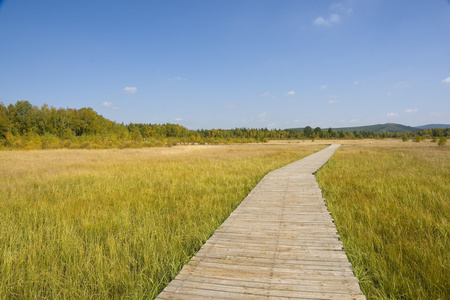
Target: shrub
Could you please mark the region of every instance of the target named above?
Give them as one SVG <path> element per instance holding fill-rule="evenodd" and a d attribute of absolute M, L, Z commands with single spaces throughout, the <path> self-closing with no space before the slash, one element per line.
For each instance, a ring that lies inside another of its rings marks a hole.
<path fill-rule="evenodd" d="M 414 137 L 414 142 L 417 142 L 418 143 L 422 141 L 423 139 L 421 136 L 417 135 Z"/>

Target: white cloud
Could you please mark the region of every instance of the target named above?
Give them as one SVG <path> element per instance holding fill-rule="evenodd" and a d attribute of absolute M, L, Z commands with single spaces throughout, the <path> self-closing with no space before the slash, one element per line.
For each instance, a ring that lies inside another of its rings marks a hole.
<path fill-rule="evenodd" d="M 396 113 L 390 112 L 392 113 L 388 113 L 387 116 L 388 117 L 395 117 L 399 115 L 400 114 Z"/>
<path fill-rule="evenodd" d="M 358 85 L 359 84 L 359 80 L 358 82 L 357 80 L 353 82 L 354 85 Z"/>
<path fill-rule="evenodd" d="M 448 77 L 444 79 L 440 82 L 445 83 L 450 83 L 450 77 Z"/>
<path fill-rule="evenodd" d="M 327 18 L 326 19 L 320 16 L 314 20 L 313 24 L 319 26 L 329 26 L 335 23 L 341 22 L 340 21 L 340 16 L 337 14 L 329 14 L 331 15 Z"/>
<path fill-rule="evenodd" d="M 263 113 L 262 113 L 259 115 L 258 116 L 259 119 L 266 119 L 267 114 L 265 112 Z"/>
<path fill-rule="evenodd" d="M 405 112 L 408 113 L 413 113 L 418 112 L 418 109 L 416 108 L 414 109 L 406 109 Z"/>
<path fill-rule="evenodd" d="M 341 100 L 329 100 L 328 103 L 332 104 L 337 103 L 341 102 L 339 101 Z"/>
<path fill-rule="evenodd" d="M 231 109 L 235 108 L 235 104 L 234 104 L 230 102 L 228 103 L 226 103 L 223 107 L 226 109 Z"/>
<path fill-rule="evenodd" d="M 323 89 L 327 89 L 328 87 L 328 85 L 323 85 L 319 88 Z"/>
<path fill-rule="evenodd" d="M 188 79 L 178 76 L 177 77 L 171 78 L 169 78 L 169 81 L 185 81 Z"/>
<path fill-rule="evenodd" d="M 285 94 L 287 95 L 291 95 L 289 96 L 295 95 L 295 91 L 293 90 L 292 90 L 287 93 Z"/>
<path fill-rule="evenodd" d="M 353 12 L 352 8 L 348 7 L 345 5 L 341 3 L 335 3 L 330 6 L 330 10 L 334 11 L 338 11 L 347 14 L 351 14 Z"/>
<path fill-rule="evenodd" d="M 123 89 L 124 93 L 129 94 L 133 94 L 137 93 L 137 87 L 126 87 Z"/>
<path fill-rule="evenodd" d="M 340 21 L 340 19 L 339 15 L 335 14 L 331 14 L 329 19 L 331 23 L 335 23 Z"/>
<path fill-rule="evenodd" d="M 401 89 L 405 89 L 410 88 L 410 86 L 408 82 L 407 81 L 404 81 L 396 83 L 391 86 L 393 88 Z"/>
<path fill-rule="evenodd" d="M 115 106 L 114 107 L 112 102 L 105 101 L 100 104 L 104 107 L 105 107 L 115 110 L 119 109 L 119 107 Z"/>
<path fill-rule="evenodd" d="M 314 24 L 317 25 L 328 25 L 328 23 L 323 17 L 319 17 L 315 19 Z"/>
<path fill-rule="evenodd" d="M 176 121 L 179 122 L 183 121 L 185 119 L 181 118 L 175 118 Z"/>
<path fill-rule="evenodd" d="M 345 119 L 342 119 L 337 122 L 340 124 L 345 124 L 352 123 L 350 124 L 358 123 L 359 121 L 359 119 L 353 119 L 349 120 Z"/>
<path fill-rule="evenodd" d="M 269 92 L 265 92 L 260 95 L 263 97 L 267 97 L 271 94 Z"/>

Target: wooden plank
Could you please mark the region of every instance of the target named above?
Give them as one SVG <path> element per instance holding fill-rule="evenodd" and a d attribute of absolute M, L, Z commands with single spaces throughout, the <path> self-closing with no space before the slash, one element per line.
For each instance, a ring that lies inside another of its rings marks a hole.
<path fill-rule="evenodd" d="M 317 259 L 306 257 L 302 259 L 287 259 L 260 257 L 247 256 L 233 255 L 222 256 L 209 254 L 210 255 L 197 255 L 193 257 L 191 261 L 197 261 L 201 260 L 206 261 L 214 261 L 219 260 L 224 263 L 233 263 L 242 265 L 249 262 L 254 265 L 262 264 L 268 266 L 274 264 L 278 265 L 295 266 L 299 268 L 312 269 L 319 269 L 323 268 L 332 269 L 337 269 L 346 268 L 352 270 L 351 264 L 344 261 L 338 261 L 331 259 Z"/>
<path fill-rule="evenodd" d="M 206 285 L 202 287 L 178 286 L 177 287 L 176 280 L 173 285 L 168 285 L 167 292 L 172 292 L 168 299 L 182 299 L 184 298 L 178 298 L 178 294 L 191 296 L 191 299 L 196 299 L 197 295 L 204 297 L 211 297 L 211 299 L 215 299 L 219 298 L 224 299 L 259 299 L 263 298 L 272 299 L 349 299 L 366 299 L 357 294 L 344 293 L 346 294 L 331 293 L 309 292 L 281 290 L 281 291 L 269 289 L 265 290 L 256 290 L 251 288 L 241 287 L 234 288 L 230 287 L 220 290 L 221 286 Z M 184 299 L 190 299 L 188 297 Z"/>
<path fill-rule="evenodd" d="M 358 282 L 349 263 L 330 214 L 327 209 L 319 187 L 313 175 L 333 154 L 337 146 L 332 146 L 266 175 L 190 261 L 156 299 L 366 299 L 360 290 Z"/>
<path fill-rule="evenodd" d="M 355 289 L 353 285 L 338 284 L 330 285 L 333 289 L 326 290 L 327 286 L 324 285 L 319 282 L 310 281 L 306 281 L 291 283 L 282 283 L 273 281 L 269 283 L 264 281 L 247 281 L 227 279 L 223 279 L 214 277 L 194 276 L 180 276 L 175 279 L 184 282 L 184 284 L 192 282 L 205 283 L 209 283 L 227 286 L 243 286 L 255 288 L 266 289 L 270 286 L 271 288 L 279 290 L 289 290 L 294 291 L 298 290 L 309 291 L 319 291 L 323 292 L 326 291 L 333 292 L 333 291 L 341 293 L 345 292 L 354 293 L 358 293 L 358 289 Z"/>

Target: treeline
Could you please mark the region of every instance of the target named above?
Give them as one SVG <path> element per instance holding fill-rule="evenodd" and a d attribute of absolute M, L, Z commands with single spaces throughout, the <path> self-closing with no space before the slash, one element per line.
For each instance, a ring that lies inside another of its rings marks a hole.
<path fill-rule="evenodd" d="M 314 129 L 308 126 L 302 131 L 274 129 L 270 130 L 266 128 L 256 129 L 241 128 L 231 129 L 190 130 L 180 125 L 174 124 L 140 124 L 131 123 L 127 125 L 111 121 L 98 114 L 91 108 L 74 109 L 70 108 L 55 108 L 45 104 L 40 108 L 27 101 L 18 101 L 7 106 L 0 102 L 0 147 L 14 149 L 82 148 L 91 149 L 114 148 L 128 148 L 162 146 L 169 146 L 186 143 L 211 144 L 268 142 L 269 140 L 326 139 L 385 138 L 404 138 L 406 133 L 396 133 L 353 132 L 347 133 L 342 131 L 324 130 L 318 127 Z M 408 138 L 416 138 L 449 137 L 450 129 L 432 129 L 407 134 Z"/>
<path fill-rule="evenodd" d="M 128 148 L 162 146 L 170 146 L 182 143 L 194 143 L 203 144 L 268 142 L 268 138 L 285 138 L 282 131 L 278 130 L 256 129 L 217 130 L 190 130 L 183 126 L 176 124 L 139 124 L 131 123 L 126 125 L 109 120 L 98 114 L 91 108 L 74 109 L 70 108 L 55 108 L 45 104 L 41 107 L 34 106 L 28 101 L 18 101 L 14 104 L 5 105 L 0 102 L 0 148 L 21 149 L 83 148 L 90 149 L 115 148 Z"/>
<path fill-rule="evenodd" d="M 340 131 L 335 131 L 331 128 L 324 130 L 319 127 L 313 128 L 309 126 L 306 126 L 303 131 L 304 136 L 305 138 L 330 139 L 373 139 L 396 138 L 401 138 L 404 140 L 412 139 L 419 140 L 430 139 L 442 137 L 450 137 L 450 128 L 444 128 L 424 129 L 419 131 L 409 132 L 388 132 L 358 131 L 352 131 L 348 132 Z"/>

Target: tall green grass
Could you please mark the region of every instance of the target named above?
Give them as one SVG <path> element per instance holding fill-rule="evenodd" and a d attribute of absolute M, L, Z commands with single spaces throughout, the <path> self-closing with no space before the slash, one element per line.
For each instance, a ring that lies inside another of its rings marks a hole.
<path fill-rule="evenodd" d="M 151 299 L 157 295 L 266 173 L 303 157 L 324 147 L 317 146 L 233 146 L 189 147 L 113 150 L 59 150 L 20 152 L 14 151 L 0 152 L 0 299 Z"/>
<path fill-rule="evenodd" d="M 450 153 L 448 148 L 438 147 L 434 144 L 393 143 L 385 146 L 374 145 L 342 146 L 317 175 L 318 180 L 333 216 L 350 260 L 360 281 L 362 290 L 369 299 L 450 299 Z"/>

